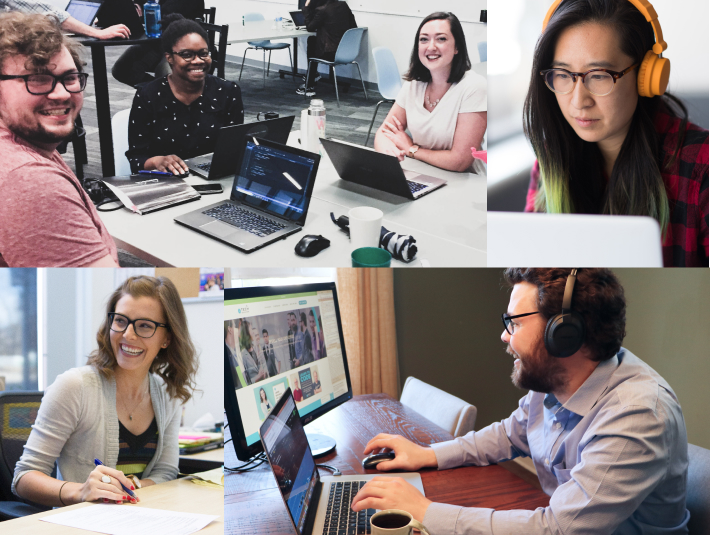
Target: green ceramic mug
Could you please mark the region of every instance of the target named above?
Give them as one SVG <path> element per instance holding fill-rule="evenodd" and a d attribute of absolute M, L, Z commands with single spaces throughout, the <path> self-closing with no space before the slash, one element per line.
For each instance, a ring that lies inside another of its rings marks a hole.
<path fill-rule="evenodd" d="M 351 255 L 352 263 L 352 267 L 368 267 L 373 268 L 390 267 L 391 260 L 392 256 L 389 252 L 383 249 L 374 247 L 363 247 L 353 251 Z"/>

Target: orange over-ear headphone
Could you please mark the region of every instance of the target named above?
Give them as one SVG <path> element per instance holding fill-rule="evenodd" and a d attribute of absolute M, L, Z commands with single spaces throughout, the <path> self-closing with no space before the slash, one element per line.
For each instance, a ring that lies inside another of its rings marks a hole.
<path fill-rule="evenodd" d="M 667 49 L 667 44 L 663 39 L 662 30 L 655 10 L 648 0 L 628 0 L 641 12 L 652 26 L 656 41 L 651 50 L 647 51 L 638 70 L 637 83 L 638 95 L 645 97 L 651 97 L 665 94 L 670 74 L 670 60 L 661 56 L 662 52 Z M 546 15 L 543 24 L 543 33 L 546 28 L 550 19 L 558 7 L 564 0 L 555 0 Z"/>

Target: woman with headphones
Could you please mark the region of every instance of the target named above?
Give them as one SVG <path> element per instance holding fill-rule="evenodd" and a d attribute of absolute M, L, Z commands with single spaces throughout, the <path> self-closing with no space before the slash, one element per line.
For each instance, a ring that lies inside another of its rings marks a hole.
<path fill-rule="evenodd" d="M 660 56 L 667 47 L 654 9 L 647 0 L 556 0 L 548 12 L 535 50 L 530 84 L 524 108 L 524 128 L 538 159 L 532 172 L 525 210 L 554 213 L 579 213 L 650 216 L 658 221 L 662 231 L 664 266 L 708 266 L 708 131 L 689 122 L 686 108 L 679 100 L 666 92 L 670 71 L 670 61 Z"/>

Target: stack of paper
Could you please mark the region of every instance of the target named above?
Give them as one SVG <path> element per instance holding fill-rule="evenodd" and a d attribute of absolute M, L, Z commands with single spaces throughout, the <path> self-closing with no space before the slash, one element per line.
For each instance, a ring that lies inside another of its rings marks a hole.
<path fill-rule="evenodd" d="M 180 454 L 187 454 L 205 451 L 223 446 L 224 437 L 222 433 L 213 433 L 202 432 L 198 433 L 180 433 L 179 436 Z"/>

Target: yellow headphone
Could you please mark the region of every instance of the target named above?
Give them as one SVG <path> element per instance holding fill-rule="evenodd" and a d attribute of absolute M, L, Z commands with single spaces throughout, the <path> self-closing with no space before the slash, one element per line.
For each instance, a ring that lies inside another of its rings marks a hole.
<path fill-rule="evenodd" d="M 645 97 L 651 97 L 665 94 L 670 74 L 670 60 L 661 56 L 662 52 L 667 49 L 667 44 L 663 39 L 662 30 L 655 10 L 648 0 L 628 0 L 644 15 L 647 21 L 651 24 L 654 31 L 656 41 L 651 50 L 647 51 L 639 68 L 637 79 L 638 95 Z M 543 33 L 546 28 L 550 19 L 563 0 L 555 0 L 546 15 L 543 24 Z"/>

